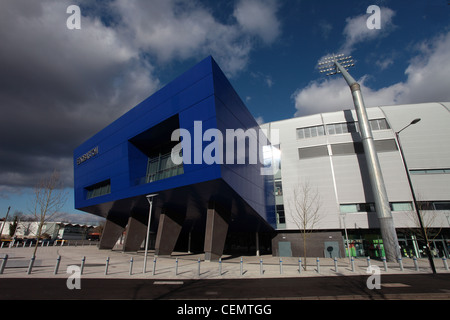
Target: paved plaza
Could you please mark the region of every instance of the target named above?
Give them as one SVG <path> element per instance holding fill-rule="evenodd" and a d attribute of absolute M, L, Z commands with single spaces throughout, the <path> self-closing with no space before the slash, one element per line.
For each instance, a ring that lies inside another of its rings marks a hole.
<path fill-rule="evenodd" d="M 388 262 L 386 271 L 383 262 L 379 260 L 371 259 L 372 272 L 368 270 L 368 260 L 364 258 L 355 258 L 353 271 L 348 257 L 337 259 L 337 271 L 335 267 L 335 261 L 330 258 L 320 258 L 318 271 L 316 258 L 307 258 L 307 270 L 299 270 L 299 262 L 297 257 L 274 257 L 270 255 L 256 256 L 223 256 L 222 261 L 204 262 L 204 254 L 191 254 L 176 252 L 169 257 L 157 257 L 155 265 L 153 251 L 149 251 L 147 260 L 146 273 L 143 273 L 144 251 L 122 253 L 120 250 L 99 250 L 96 245 L 39 247 L 37 253 L 33 268 L 28 275 L 28 267 L 34 248 L 0 248 L 0 259 L 8 254 L 8 259 L 3 273 L 0 277 L 5 278 L 48 278 L 69 277 L 67 270 L 69 266 L 79 266 L 84 265 L 82 274 L 83 278 L 114 278 L 121 279 L 125 278 L 192 279 L 224 279 L 257 278 L 340 276 L 369 275 L 378 271 L 382 274 L 431 274 L 428 259 L 418 259 L 416 269 L 413 259 L 403 257 L 402 268 L 398 262 Z M 450 273 L 446 268 L 443 259 L 435 259 L 436 268 L 438 273 Z M 57 273 L 54 272 L 58 256 L 61 257 Z M 106 271 L 106 264 L 109 257 L 109 263 Z M 301 265 L 305 265 L 304 258 Z"/>

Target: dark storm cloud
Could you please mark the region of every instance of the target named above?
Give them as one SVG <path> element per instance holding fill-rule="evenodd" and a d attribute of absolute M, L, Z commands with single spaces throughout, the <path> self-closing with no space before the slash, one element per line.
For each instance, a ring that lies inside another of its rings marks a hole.
<path fill-rule="evenodd" d="M 160 83 L 150 75 L 152 67 L 137 58 L 137 52 L 120 40 L 115 31 L 106 27 L 95 17 L 83 17 L 82 30 L 67 30 L 66 23 L 68 2 L 24 1 L 3 1 L 0 13 L 0 37 L 2 45 L 0 51 L 0 105 L 1 109 L 0 126 L 0 185 L 17 186 L 32 186 L 45 173 L 57 169 L 61 171 L 67 185 L 71 183 L 73 149 L 84 140 L 154 91 Z"/>
<path fill-rule="evenodd" d="M 175 60 L 200 59 L 212 53 L 228 75 L 234 75 L 243 70 L 248 63 L 250 54 L 256 43 L 270 44 L 279 34 L 279 26 L 275 14 L 278 7 L 273 0 L 243 0 L 235 2 L 234 18 L 228 24 L 218 21 L 203 2 L 160 0 L 140 0 L 78 1 L 82 16 L 80 30 L 69 30 L 65 24 L 69 15 L 65 12 L 68 6 L 74 4 L 71 0 L 1 0 L 0 9 L 0 188 L 33 186 L 40 178 L 56 169 L 60 171 L 67 187 L 73 183 L 73 152 L 74 148 L 158 89 L 160 85 L 154 66 L 158 63 L 158 70 Z M 263 23 L 268 20 L 278 27 L 268 35 Z"/>

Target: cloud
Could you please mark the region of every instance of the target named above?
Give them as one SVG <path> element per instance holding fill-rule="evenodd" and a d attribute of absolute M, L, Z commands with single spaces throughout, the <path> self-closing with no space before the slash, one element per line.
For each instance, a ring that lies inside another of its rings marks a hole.
<path fill-rule="evenodd" d="M 271 76 L 263 73 L 261 72 L 251 72 L 250 75 L 254 78 L 262 82 L 263 84 L 269 88 L 271 88 L 274 84 L 274 82 Z"/>
<path fill-rule="evenodd" d="M 326 40 L 328 39 L 329 35 L 333 28 L 332 24 L 327 21 L 322 19 L 318 21 L 317 26 L 322 37 L 323 38 Z"/>
<path fill-rule="evenodd" d="M 391 9 L 386 7 L 380 7 L 381 29 L 369 29 L 367 26 L 367 19 L 372 15 L 368 14 L 364 14 L 354 17 L 350 17 L 346 19 L 346 25 L 343 31 L 345 41 L 339 52 L 341 53 L 348 54 L 353 50 L 355 45 L 359 43 L 372 40 L 386 36 L 396 28 L 393 22 L 393 17 L 395 16 L 395 12 Z"/>
<path fill-rule="evenodd" d="M 434 101 L 450 101 L 450 77 L 450 65 L 448 61 L 448 54 L 450 50 L 450 30 L 432 39 L 424 41 L 416 45 L 417 54 L 410 60 L 405 72 L 406 80 L 380 89 L 373 89 L 365 85 L 368 75 L 364 76 L 359 79 L 366 106 L 370 107 L 374 106 L 413 103 L 418 103 Z M 307 87 L 297 90 L 292 96 L 295 102 L 296 111 L 295 115 L 300 116 L 308 114 L 341 110 L 352 107 L 353 103 L 349 88 L 341 76 L 330 79 L 311 81 Z"/>
<path fill-rule="evenodd" d="M 381 69 L 379 70 L 384 70 L 388 68 L 389 66 L 393 65 L 394 61 L 392 57 L 385 57 L 383 58 L 376 61 L 375 60 L 375 64 Z"/>
<path fill-rule="evenodd" d="M 133 1 L 116 0 L 96 1 L 80 0 L 81 16 L 81 30 L 68 30 L 66 26 L 68 15 L 65 9 L 74 2 L 67 0 L 53 1 L 3 0 L 0 12 L 1 69 L 0 76 L 0 104 L 2 112 L 0 119 L 0 186 L 21 187 L 33 186 L 40 178 L 56 169 L 60 170 L 66 186 L 71 186 L 73 182 L 73 149 L 90 136 L 107 125 L 161 87 L 157 69 L 161 72 L 174 61 L 197 60 L 212 54 L 227 74 L 233 76 L 244 70 L 249 61 L 251 52 L 259 45 L 265 45 L 269 40 L 273 41 L 278 34 L 266 34 L 255 25 L 241 25 L 235 18 L 228 19 L 229 23 L 219 22 L 209 8 L 199 2 L 173 0 Z M 275 25 L 280 25 L 275 17 L 276 7 L 273 2 L 262 2 L 258 12 L 265 13 Z M 242 19 L 248 13 L 238 10 Z M 245 2 L 239 2 L 235 8 L 241 8 Z M 258 43 L 257 39 L 263 39 L 263 43 Z"/>
<path fill-rule="evenodd" d="M 120 13 L 123 22 L 127 27 L 122 31 L 135 46 L 156 56 L 159 62 L 165 63 L 174 59 L 186 59 L 199 56 L 213 55 L 228 76 L 234 76 L 244 69 L 248 63 L 249 54 L 255 47 L 255 39 L 262 39 L 265 44 L 271 44 L 279 34 L 279 28 L 280 24 L 276 16 L 277 7 L 274 1 L 240 1 L 236 6 L 234 13 L 238 23 L 225 24 L 218 21 L 210 10 L 196 2 L 165 0 L 157 0 L 151 1 L 143 0 L 131 2 L 126 0 L 117 0 L 115 7 Z"/>
<path fill-rule="evenodd" d="M 255 119 L 259 126 L 260 125 L 261 125 L 265 123 L 265 122 L 262 116 L 259 116 L 255 118 Z"/>
<path fill-rule="evenodd" d="M 74 148 L 87 134 L 91 134 L 110 122 L 159 86 L 159 80 L 151 75 L 152 67 L 139 59 L 137 51 L 122 41 L 114 30 L 106 27 L 96 18 L 83 16 L 81 31 L 68 30 L 66 26 L 68 1 L 49 2 L 7 1 L 0 15 L 0 37 L 2 44 L 0 55 L 2 70 L 0 77 L 0 104 L 2 108 L 2 116 L 0 120 L 0 185 L 29 186 L 34 184 L 40 177 L 56 168 L 61 170 L 67 184 L 71 184 L 72 168 L 71 156 Z"/>
<path fill-rule="evenodd" d="M 270 44 L 277 38 L 280 33 L 280 24 L 276 16 L 277 6 L 276 1 L 267 0 L 263 1 L 259 0 L 240 0 L 238 3 L 234 11 L 234 15 L 242 29 L 246 32 L 259 36 L 266 44 Z"/>

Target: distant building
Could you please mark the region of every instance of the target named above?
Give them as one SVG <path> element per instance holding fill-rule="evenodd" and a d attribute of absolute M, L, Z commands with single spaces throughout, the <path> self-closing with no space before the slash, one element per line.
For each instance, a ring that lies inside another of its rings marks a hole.
<path fill-rule="evenodd" d="M 64 222 L 45 222 L 42 229 L 41 237 L 56 240 L 54 239 L 75 240 L 82 240 L 87 239 L 89 235 L 95 227 L 94 225 L 90 225 Z M 25 221 L 19 222 L 14 235 L 15 238 L 24 239 L 33 239 L 37 237 L 39 222 L 35 222 Z M 11 220 L 6 222 L 0 222 L 0 230 L 5 223 L 1 236 L 3 238 L 10 238 L 10 227 L 12 224 Z"/>

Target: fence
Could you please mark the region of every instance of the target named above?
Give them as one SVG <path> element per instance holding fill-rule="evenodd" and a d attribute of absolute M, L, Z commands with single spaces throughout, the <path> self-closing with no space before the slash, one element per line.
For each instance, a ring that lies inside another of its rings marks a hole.
<path fill-rule="evenodd" d="M 40 240 L 38 246 L 42 247 L 61 246 L 86 246 L 97 245 L 99 241 L 93 240 L 74 240 L 60 239 L 54 240 L 48 239 Z M 37 244 L 35 239 L 30 239 L 8 240 L 2 239 L 0 245 L 0 249 L 5 248 L 18 248 L 33 247 Z"/>
<path fill-rule="evenodd" d="M 315 264 L 308 264 L 308 271 L 304 262 L 298 257 L 298 264 L 292 259 L 287 263 L 283 258 L 271 257 L 264 262 L 263 258 L 246 262 L 243 257 L 232 260 L 235 262 L 225 262 L 221 259 L 216 262 L 206 262 L 201 259 L 158 258 L 154 256 L 152 270 L 148 274 L 152 276 L 175 277 L 190 277 L 194 278 L 203 276 L 214 277 L 231 276 L 244 277 L 248 276 L 259 277 L 279 275 L 287 276 L 318 275 L 340 275 L 367 272 L 374 264 L 369 258 L 365 264 L 363 259 L 359 259 L 357 266 L 353 257 L 349 264 L 348 259 L 326 258 L 315 258 Z M 120 270 L 116 270 L 115 275 L 130 276 L 144 274 L 144 271 L 133 271 L 133 266 L 139 259 L 131 258 L 128 262 L 121 259 L 115 260 L 109 256 L 99 264 L 98 257 L 94 260 L 98 263 L 88 264 L 88 257 L 81 256 L 78 263 L 81 276 L 89 268 L 92 274 L 107 276 L 112 275 L 109 271 L 111 267 L 121 266 Z M 415 257 L 405 265 L 403 260 L 399 259 L 397 263 L 390 263 L 389 268 L 384 258 L 383 260 L 384 272 L 427 272 L 424 267 L 420 268 L 418 261 Z M 36 265 L 36 258 L 33 254 L 29 260 L 21 260 L 22 264 L 13 266 L 10 268 L 26 268 L 26 274 L 31 275 L 34 267 L 42 268 L 42 265 Z M 55 275 L 60 274 L 60 268 L 63 258 L 59 254 L 50 266 L 46 263 L 48 273 Z M 9 267 L 9 254 L 2 254 L 0 250 L 0 274 L 4 274 L 5 270 Z M 442 267 L 436 266 L 439 272 L 449 271 L 448 263 L 446 258 L 442 258 Z M 70 259 L 73 266 L 73 259 Z"/>

